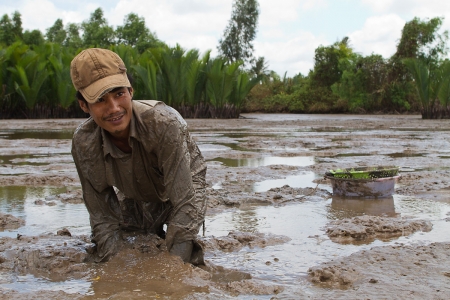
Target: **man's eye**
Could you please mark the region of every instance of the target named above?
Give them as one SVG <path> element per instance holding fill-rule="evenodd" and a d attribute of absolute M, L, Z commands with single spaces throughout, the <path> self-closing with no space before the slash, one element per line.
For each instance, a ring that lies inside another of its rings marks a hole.
<path fill-rule="evenodd" d="M 104 99 L 102 98 L 100 98 L 96 101 L 99 102 L 104 102 Z"/>
<path fill-rule="evenodd" d="M 124 95 L 126 93 L 122 92 L 118 92 L 117 95 L 118 96 L 120 97 Z"/>

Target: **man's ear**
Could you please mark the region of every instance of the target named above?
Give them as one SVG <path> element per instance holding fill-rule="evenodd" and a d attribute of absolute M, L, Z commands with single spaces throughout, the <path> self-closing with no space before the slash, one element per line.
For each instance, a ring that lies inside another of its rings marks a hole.
<path fill-rule="evenodd" d="M 89 113 L 89 108 L 87 104 L 87 102 L 78 99 L 78 100 L 80 107 L 85 113 Z"/>
<path fill-rule="evenodd" d="M 133 91 L 134 91 L 133 87 L 129 87 L 128 89 L 131 96 L 132 98 L 133 96 Z"/>

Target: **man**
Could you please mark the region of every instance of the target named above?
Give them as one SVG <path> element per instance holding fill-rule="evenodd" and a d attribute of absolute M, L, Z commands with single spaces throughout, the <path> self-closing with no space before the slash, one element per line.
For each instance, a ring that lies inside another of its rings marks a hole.
<path fill-rule="evenodd" d="M 127 75 L 125 66 L 121 58 L 113 52 L 105 49 L 91 48 L 83 51 L 71 61 L 71 78 L 77 93 L 78 102 L 82 110 L 91 116 L 75 130 L 72 146 L 72 153 L 82 186 L 84 202 L 89 213 L 92 232 L 92 241 L 96 244 L 95 261 L 105 261 L 117 252 L 120 248 L 123 232 L 141 233 L 145 234 L 154 233 L 165 239 L 167 248 L 171 253 L 180 256 L 184 261 L 203 265 L 203 252 L 196 239 L 200 227 L 203 223 L 206 209 L 205 184 L 206 165 L 200 151 L 188 132 L 186 123 L 177 111 L 161 102 L 149 100 L 145 101 L 132 100 L 133 88 Z"/>

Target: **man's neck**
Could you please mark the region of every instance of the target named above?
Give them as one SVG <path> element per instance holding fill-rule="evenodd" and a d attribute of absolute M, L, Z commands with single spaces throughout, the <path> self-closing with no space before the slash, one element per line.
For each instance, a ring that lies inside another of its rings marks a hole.
<path fill-rule="evenodd" d="M 116 137 L 109 133 L 108 132 L 108 136 L 111 142 L 118 148 L 125 153 L 130 153 L 132 152 L 132 148 L 129 143 L 129 140 L 128 135 L 126 138 Z"/>

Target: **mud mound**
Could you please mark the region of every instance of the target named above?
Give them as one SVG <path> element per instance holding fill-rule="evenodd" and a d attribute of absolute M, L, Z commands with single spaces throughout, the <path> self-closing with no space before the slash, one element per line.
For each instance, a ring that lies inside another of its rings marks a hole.
<path fill-rule="evenodd" d="M 332 241 L 339 243 L 362 242 L 371 242 L 375 239 L 387 239 L 402 236 L 409 235 L 417 231 L 429 232 L 432 228 L 432 224 L 430 221 L 390 218 L 365 215 L 347 219 L 333 221 L 326 227 L 326 233 Z"/>
<path fill-rule="evenodd" d="M 259 233 L 255 233 L 239 232 L 233 231 L 228 234 L 228 236 L 220 237 L 214 237 L 203 239 L 201 241 L 205 247 L 206 250 L 219 250 L 227 252 L 231 252 L 238 251 L 244 247 L 251 247 L 249 248 L 259 247 L 259 248 L 285 243 L 291 240 L 289 237 L 270 234 Z"/>
<path fill-rule="evenodd" d="M 5 214 L 0 212 L 0 230 L 11 229 L 16 229 L 26 224 L 24 220 L 13 216 L 9 214 Z"/>
<path fill-rule="evenodd" d="M 75 237 L 50 235 L 48 236 L 32 237 L 20 236 L 16 239 L 2 237 L 2 243 L 0 247 L 0 256 L 2 260 L 1 268 L 19 274 L 29 274 L 54 280 L 59 280 L 70 277 L 75 278 L 81 278 L 85 276 L 87 271 L 87 266 L 84 264 L 87 254 L 85 250 L 88 244 L 87 237 Z"/>
<path fill-rule="evenodd" d="M 316 299 L 443 299 L 450 299 L 450 270 L 447 264 L 443 263 L 450 261 L 450 243 L 431 243 L 433 244 L 419 246 L 415 245 L 403 245 L 380 247 L 375 247 L 369 250 L 360 251 L 349 256 L 321 264 L 308 270 L 309 280 L 324 289 L 316 295 Z"/>

